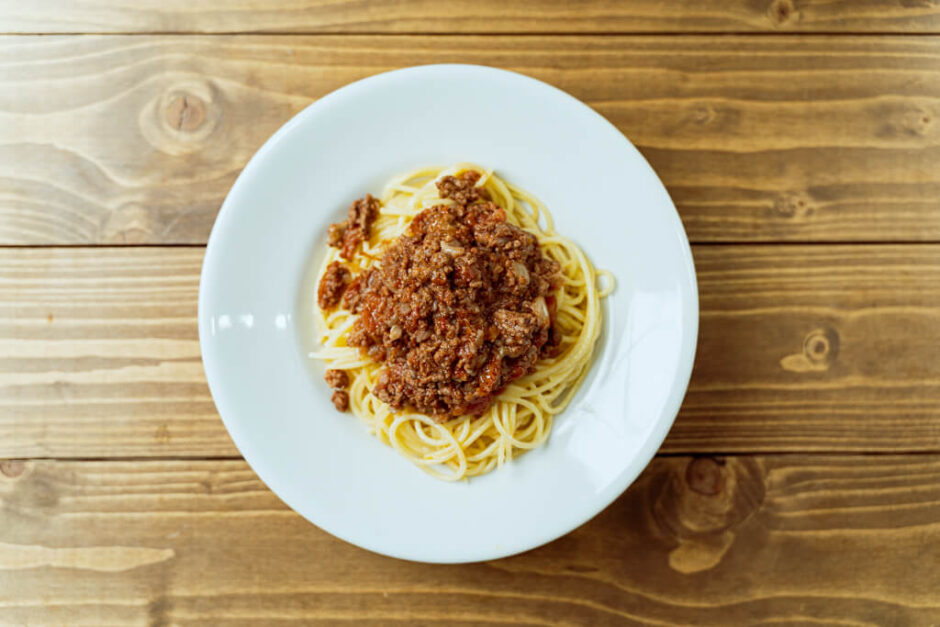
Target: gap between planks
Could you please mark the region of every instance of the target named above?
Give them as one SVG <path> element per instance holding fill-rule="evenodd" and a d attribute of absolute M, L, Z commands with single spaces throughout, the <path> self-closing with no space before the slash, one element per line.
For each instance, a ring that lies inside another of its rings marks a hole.
<path fill-rule="evenodd" d="M 727 36 L 757 38 L 797 36 L 801 38 L 832 37 L 858 38 L 863 37 L 892 37 L 923 38 L 940 37 L 940 30 L 933 32 L 851 31 L 769 31 L 763 32 L 732 30 L 724 31 L 664 31 L 658 32 L 625 30 L 621 31 L 474 31 L 448 32 L 422 31 L 344 31 L 316 32 L 264 30 L 192 31 L 77 31 L 47 31 L 23 32 L 0 31 L 1 37 L 71 37 L 94 36 L 99 37 L 196 36 L 200 37 L 231 36 L 297 36 L 327 38 L 352 37 L 455 37 L 492 37 L 496 38 L 543 37 L 640 37 L 652 39 L 658 38 L 695 37 L 723 37 Z"/>
<path fill-rule="evenodd" d="M 868 451 L 822 450 L 800 451 L 787 450 L 725 451 L 680 452 L 672 451 L 658 451 L 653 458 L 671 459 L 680 458 L 739 458 L 762 457 L 811 457 L 820 458 L 837 456 L 842 457 L 870 457 L 874 458 L 936 456 L 940 454 L 939 449 L 916 449 L 889 451 Z M 0 458 L 0 462 L 40 462 L 97 463 L 109 462 L 118 463 L 136 462 L 155 463 L 178 462 L 196 462 L 200 461 L 213 462 L 247 461 L 244 457 L 235 455 L 197 456 L 173 455 L 175 456 L 102 456 L 80 457 L 54 456 L 33 456 Z"/>

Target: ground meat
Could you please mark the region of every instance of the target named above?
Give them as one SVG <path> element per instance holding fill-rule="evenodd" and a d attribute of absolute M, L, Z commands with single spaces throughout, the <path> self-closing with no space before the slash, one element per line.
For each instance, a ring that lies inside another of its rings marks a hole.
<path fill-rule="evenodd" d="M 327 238 L 329 246 L 341 249 L 340 256 L 347 260 L 351 260 L 361 242 L 368 240 L 371 230 L 371 224 L 378 217 L 381 203 L 369 194 L 363 198 L 356 200 L 350 205 L 346 221 L 333 224 L 329 227 Z"/>
<path fill-rule="evenodd" d="M 319 305 L 321 309 L 326 310 L 331 309 L 339 303 L 349 282 L 351 276 L 351 272 L 337 260 L 328 265 L 324 274 L 319 283 L 317 296 Z"/>
<path fill-rule="evenodd" d="M 531 344 L 531 339 L 539 328 L 539 321 L 534 313 L 515 312 L 504 309 L 499 309 L 493 313 L 493 325 L 497 331 L 502 343 L 502 355 L 514 358 L 522 355 Z"/>
<path fill-rule="evenodd" d="M 360 277 L 355 277 L 347 288 L 343 295 L 341 302 L 342 307 L 354 313 L 358 313 L 361 293 L 361 284 Z"/>
<path fill-rule="evenodd" d="M 345 370 L 332 369 L 326 370 L 325 377 L 324 377 L 327 383 L 331 388 L 340 390 L 345 389 L 349 386 L 349 377 Z"/>
<path fill-rule="evenodd" d="M 435 206 L 418 213 L 406 232 L 386 249 L 380 263 L 358 276 L 343 298 L 343 306 L 361 315 L 347 337 L 347 345 L 357 346 L 373 359 L 386 362 L 372 393 L 396 409 L 409 408 L 444 421 L 454 416 L 483 413 L 507 384 L 530 371 L 539 358 L 557 347 L 552 293 L 560 287 L 557 264 L 543 255 L 534 236 L 506 222 L 505 212 L 489 200 L 485 191 L 474 186 L 480 174 L 467 171 L 456 177 L 445 177 L 437 183 L 440 195 L 456 204 Z"/>
<path fill-rule="evenodd" d="M 327 242 L 330 247 L 338 248 L 342 247 L 344 237 L 346 230 L 346 223 L 344 222 L 331 224 L 327 233 Z"/>
<path fill-rule="evenodd" d="M 457 176 L 447 176 L 443 177 L 436 184 L 438 188 L 440 197 L 451 199 L 462 205 L 466 205 L 481 200 L 490 200 L 489 195 L 483 188 L 479 188 L 475 186 L 481 175 L 477 172 L 472 170 L 468 170 L 461 173 Z"/>
<path fill-rule="evenodd" d="M 347 411 L 349 406 L 349 396 L 347 392 L 340 390 L 335 390 L 331 396 L 331 400 L 337 410 L 341 412 Z"/>

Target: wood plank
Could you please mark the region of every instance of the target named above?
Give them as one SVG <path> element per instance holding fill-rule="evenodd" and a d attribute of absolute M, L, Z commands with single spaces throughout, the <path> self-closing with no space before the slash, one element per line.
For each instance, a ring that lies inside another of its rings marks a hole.
<path fill-rule="evenodd" d="M 696 363 L 690 387 L 679 417 L 663 449 L 680 452 L 714 451 L 937 450 L 940 443 L 940 248 L 936 246 L 851 246 L 702 246 L 694 249 L 700 296 L 700 332 Z"/>
<path fill-rule="evenodd" d="M 940 451 L 940 245 L 866 245 L 810 246 L 735 245 L 694 247 L 701 292 L 701 332 L 696 366 L 686 402 L 663 450 L 669 452 L 836 451 Z M 200 362 L 196 323 L 196 300 L 202 250 L 184 248 L 0 249 L 0 408 L 0 457 L 237 456 L 211 401 Z"/>
<path fill-rule="evenodd" d="M 189 32 L 212 33 L 242 32 L 343 33 L 518 33 L 733 32 L 828 32 L 851 33 L 880 32 L 905 33 L 940 33 L 940 9 L 931 1 L 851 0 L 694 0 L 612 2 L 595 0 L 573 3 L 562 0 L 525 0 L 509 3 L 486 0 L 441 3 L 428 0 L 396 0 L 370 3 L 352 0 L 207 0 L 196 3 L 179 0 L 143 0 L 130 4 L 120 0 L 5 0 L 0 3 L 0 27 L 6 32 L 30 33 L 135 32 Z"/>
<path fill-rule="evenodd" d="M 469 566 L 424 565 L 381 557 L 334 539 L 286 508 L 241 461 L 64 462 L 60 461 L 6 462 L 0 475 L 0 622 L 7 624 L 282 624 L 316 620 L 356 623 L 613 625 L 768 624 L 936 625 L 940 613 L 940 456 L 807 456 L 781 455 L 720 458 L 658 458 L 619 500 L 593 520 L 560 540 L 519 556 Z"/>
<path fill-rule="evenodd" d="M 795 241 L 940 241 L 940 60 L 940 39 L 917 37 L 574 37 L 188 36 L 80 37 L 0 37 L 0 244 L 205 243 L 218 207 L 244 163 L 272 132 L 311 101 L 351 81 L 391 68 L 435 62 L 468 62 L 513 68 L 556 85 L 589 103 L 633 139 L 665 181 L 694 242 Z"/>
<path fill-rule="evenodd" d="M 203 249 L 0 249 L 0 350 L 5 357 L 0 363 L 0 456 L 69 456 L 74 457 L 187 455 L 192 456 L 237 455 L 222 425 L 208 391 L 201 362 L 196 322 L 198 281 Z"/>

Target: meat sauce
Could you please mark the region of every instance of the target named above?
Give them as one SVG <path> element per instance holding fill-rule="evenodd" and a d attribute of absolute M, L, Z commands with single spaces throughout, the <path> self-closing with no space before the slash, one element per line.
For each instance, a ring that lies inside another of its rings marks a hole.
<path fill-rule="evenodd" d="M 440 196 L 455 202 L 428 208 L 416 216 L 405 233 L 387 247 L 379 264 L 349 281 L 346 268 L 328 269 L 317 291 L 327 296 L 320 304 L 326 309 L 338 304 L 360 316 L 346 338 L 349 345 L 358 347 L 371 358 L 385 364 L 372 393 L 397 410 L 411 409 L 434 417 L 439 423 L 463 414 L 482 414 L 509 383 L 532 371 L 536 360 L 555 351 L 559 337 L 554 328 L 555 301 L 552 295 L 560 285 L 559 266 L 543 255 L 534 235 L 506 222 L 506 213 L 475 185 L 480 175 L 468 170 L 457 176 L 443 177 L 437 184 Z M 330 238 L 339 247 L 345 247 L 345 240 Z"/>
<path fill-rule="evenodd" d="M 340 256 L 347 260 L 351 260 L 359 244 L 369 238 L 372 222 L 379 216 L 380 202 L 370 195 L 353 202 L 349 208 L 346 221 L 333 224 L 328 228 L 328 244 L 333 247 L 340 248 Z"/>
<path fill-rule="evenodd" d="M 344 370 L 331 369 L 326 371 L 325 376 L 326 383 L 333 389 L 331 400 L 338 411 L 343 412 L 347 410 L 349 405 L 349 397 L 346 389 L 349 385 L 349 380 L 348 375 Z"/>

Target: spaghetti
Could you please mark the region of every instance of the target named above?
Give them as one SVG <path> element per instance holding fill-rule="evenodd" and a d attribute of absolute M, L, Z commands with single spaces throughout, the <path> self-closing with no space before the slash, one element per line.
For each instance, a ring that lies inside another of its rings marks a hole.
<path fill-rule="evenodd" d="M 554 327 L 557 345 L 551 356 L 541 356 L 529 373 L 510 381 L 491 404 L 479 415 L 463 415 L 441 422 L 427 415 L 408 409 L 397 411 L 373 393 L 383 376 L 384 365 L 347 342 L 359 316 L 345 308 L 327 310 L 314 306 L 316 330 L 322 348 L 309 356 L 324 361 L 329 369 L 345 372 L 349 408 L 380 439 L 432 475 L 449 481 L 484 474 L 527 450 L 540 446 L 549 436 L 554 416 L 565 409 L 585 376 L 601 327 L 600 300 L 614 288 L 611 274 L 597 271 L 578 247 L 555 231 L 551 215 L 538 199 L 487 170 L 471 164 L 460 164 L 447 168 L 424 168 L 399 176 L 387 184 L 379 203 L 375 203 L 377 215 L 353 246 L 362 245 L 352 253 L 349 246 L 328 249 L 317 276 L 318 283 L 339 260 L 357 276 L 377 266 L 386 250 L 406 231 L 414 218 L 425 209 L 454 202 L 441 196 L 436 182 L 471 170 L 481 174 L 475 185 L 505 212 L 505 221 L 535 236 L 540 253 L 558 265 L 559 284 L 554 293 Z M 605 276 L 604 287 L 598 287 L 598 276 Z"/>

